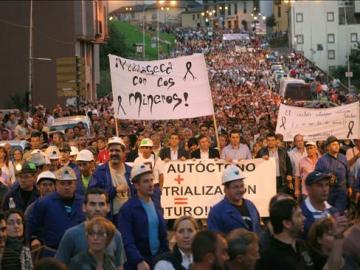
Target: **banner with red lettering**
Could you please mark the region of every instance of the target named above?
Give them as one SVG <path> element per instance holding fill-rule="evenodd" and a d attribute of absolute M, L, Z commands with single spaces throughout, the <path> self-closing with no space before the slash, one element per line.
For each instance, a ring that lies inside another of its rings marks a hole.
<path fill-rule="evenodd" d="M 215 204 L 224 198 L 224 188 L 221 182 L 222 171 L 229 165 L 223 161 L 210 160 L 195 160 L 169 162 L 165 164 L 164 177 L 164 185 L 162 191 L 161 201 L 164 212 L 165 219 L 175 219 L 184 215 L 190 215 L 196 218 L 207 218 L 210 208 Z M 244 181 L 247 191 L 243 198 L 251 200 L 256 206 L 261 216 L 268 216 L 268 205 L 272 196 L 276 194 L 276 170 L 275 159 L 271 158 L 268 160 L 260 159 L 246 160 L 240 161 L 237 165 L 246 177 Z"/>

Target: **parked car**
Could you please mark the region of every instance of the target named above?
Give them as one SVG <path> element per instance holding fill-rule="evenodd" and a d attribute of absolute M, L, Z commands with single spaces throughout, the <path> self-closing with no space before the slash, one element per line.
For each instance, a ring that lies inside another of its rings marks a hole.
<path fill-rule="evenodd" d="M 49 131 L 50 134 L 59 131 L 64 133 L 67 128 L 71 128 L 75 127 L 78 123 L 82 122 L 86 128 L 87 130 L 87 135 L 90 136 L 91 126 L 91 122 L 88 116 L 82 115 L 78 115 L 76 116 L 72 116 L 57 118 L 55 119 L 53 124 L 50 126 Z"/>

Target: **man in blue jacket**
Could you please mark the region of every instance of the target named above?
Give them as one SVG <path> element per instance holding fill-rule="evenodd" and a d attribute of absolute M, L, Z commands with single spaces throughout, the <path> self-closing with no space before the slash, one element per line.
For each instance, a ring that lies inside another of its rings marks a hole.
<path fill-rule="evenodd" d="M 317 162 L 315 169 L 317 171 L 332 175 L 329 182 L 330 184 L 330 191 L 328 199 L 328 202 L 341 212 L 343 214 L 347 207 L 347 193 L 350 186 L 350 169 L 347 161 L 345 156 L 340 153 L 340 145 L 338 139 L 333 136 L 329 136 L 325 142 L 325 146 L 328 152 L 322 156 Z"/>
<path fill-rule="evenodd" d="M 244 183 L 245 178 L 239 168 L 234 165 L 229 165 L 224 171 L 222 177 L 222 183 L 224 186 L 225 198 L 211 208 L 208 218 L 208 229 L 213 231 L 222 232 L 226 234 L 237 228 L 243 228 L 256 233 L 260 233 L 260 217 L 258 211 L 253 203 L 243 197 L 246 191 Z"/>
<path fill-rule="evenodd" d="M 88 188 L 93 188 L 95 187 L 103 189 L 107 192 L 110 200 L 110 220 L 111 218 L 115 224 L 116 220 L 116 216 L 124 203 L 133 195 L 134 191 L 132 185 L 130 181 L 130 177 L 131 167 L 124 163 L 125 151 L 125 145 L 122 139 L 118 137 L 111 137 L 108 142 L 108 147 L 110 158 L 110 160 L 97 168 L 93 174 L 89 184 Z"/>
<path fill-rule="evenodd" d="M 150 167 L 142 163 L 134 166 L 132 170 L 131 176 L 137 195 L 129 199 L 120 210 L 118 217 L 117 227 L 123 236 L 125 249 L 127 258 L 127 262 L 125 265 L 125 270 L 150 270 L 153 266 L 155 257 L 169 250 L 167 236 L 166 225 L 161 213 L 155 206 L 151 198 L 154 191 L 154 176 Z"/>
<path fill-rule="evenodd" d="M 329 174 L 322 173 L 317 171 L 313 171 L 307 176 L 305 181 L 308 197 L 302 202 L 301 207 L 302 212 L 305 218 L 304 227 L 304 238 L 307 238 L 308 231 L 313 223 L 317 220 L 325 218 L 336 213 L 338 213 L 337 209 L 330 205 L 327 201 L 329 194 L 330 187 L 329 183 L 332 176 Z"/>
<path fill-rule="evenodd" d="M 36 202 L 28 220 L 27 229 L 28 227 L 27 235 L 31 242 L 31 248 L 36 249 L 43 245 L 51 249 L 56 250 L 63 235 L 66 230 L 84 221 L 85 216 L 82 210 L 83 198 L 75 193 L 76 187 L 76 176 L 74 171 L 69 167 L 61 167 L 56 173 L 56 191 Z M 54 256 L 55 253 L 47 250 L 43 252 L 43 256 Z"/>

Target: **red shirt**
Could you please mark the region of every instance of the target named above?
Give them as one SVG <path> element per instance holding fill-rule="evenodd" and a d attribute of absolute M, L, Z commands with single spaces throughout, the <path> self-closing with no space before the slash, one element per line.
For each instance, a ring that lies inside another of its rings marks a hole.
<path fill-rule="evenodd" d="M 109 151 L 105 148 L 101 150 L 100 150 L 98 154 L 97 161 L 100 163 L 104 163 L 108 161 L 109 159 Z"/>

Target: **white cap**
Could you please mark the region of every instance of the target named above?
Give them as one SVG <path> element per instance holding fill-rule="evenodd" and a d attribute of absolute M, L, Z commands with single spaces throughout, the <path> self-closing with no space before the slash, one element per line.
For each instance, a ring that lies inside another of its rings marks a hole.
<path fill-rule="evenodd" d="M 74 146 L 69 147 L 71 148 L 70 156 L 76 156 L 79 152 L 78 148 Z"/>
<path fill-rule="evenodd" d="M 152 140 L 148 138 L 145 138 L 141 140 L 139 147 L 152 147 L 153 145 L 153 144 Z"/>
<path fill-rule="evenodd" d="M 49 146 L 46 150 L 45 152 L 48 157 L 50 160 L 59 159 L 60 157 L 60 152 L 58 147 L 56 146 Z"/>
<path fill-rule="evenodd" d="M 38 183 L 40 180 L 45 179 L 43 180 L 48 179 L 55 181 L 56 179 L 56 178 L 55 174 L 50 171 L 45 171 L 43 172 L 38 175 L 36 183 Z"/>
<path fill-rule="evenodd" d="M 131 173 L 131 177 L 132 181 L 137 176 L 141 175 L 145 173 L 152 173 L 152 170 L 149 165 L 142 163 L 138 164 L 137 164 L 132 168 Z"/>
<path fill-rule="evenodd" d="M 71 180 L 75 180 L 77 179 L 76 174 L 74 170 L 68 166 L 63 166 L 65 167 L 62 167 L 55 172 L 56 178 L 58 180 L 67 181 Z"/>
<path fill-rule="evenodd" d="M 224 184 L 233 181 L 237 180 L 241 180 L 245 179 L 245 178 L 242 173 L 240 169 L 235 165 L 230 165 L 223 171 L 222 178 L 222 184 Z"/>
<path fill-rule="evenodd" d="M 76 161 L 85 161 L 87 162 L 94 161 L 94 157 L 93 153 L 89 150 L 88 149 L 84 149 L 82 150 L 77 154 Z"/>
<path fill-rule="evenodd" d="M 119 137 L 114 136 L 114 137 L 109 138 L 107 145 L 110 146 L 108 145 L 115 144 L 119 144 L 125 146 L 125 144 L 121 138 Z"/>
<path fill-rule="evenodd" d="M 305 147 L 309 146 L 313 146 L 317 147 L 316 143 L 311 141 L 309 141 L 305 143 Z"/>

